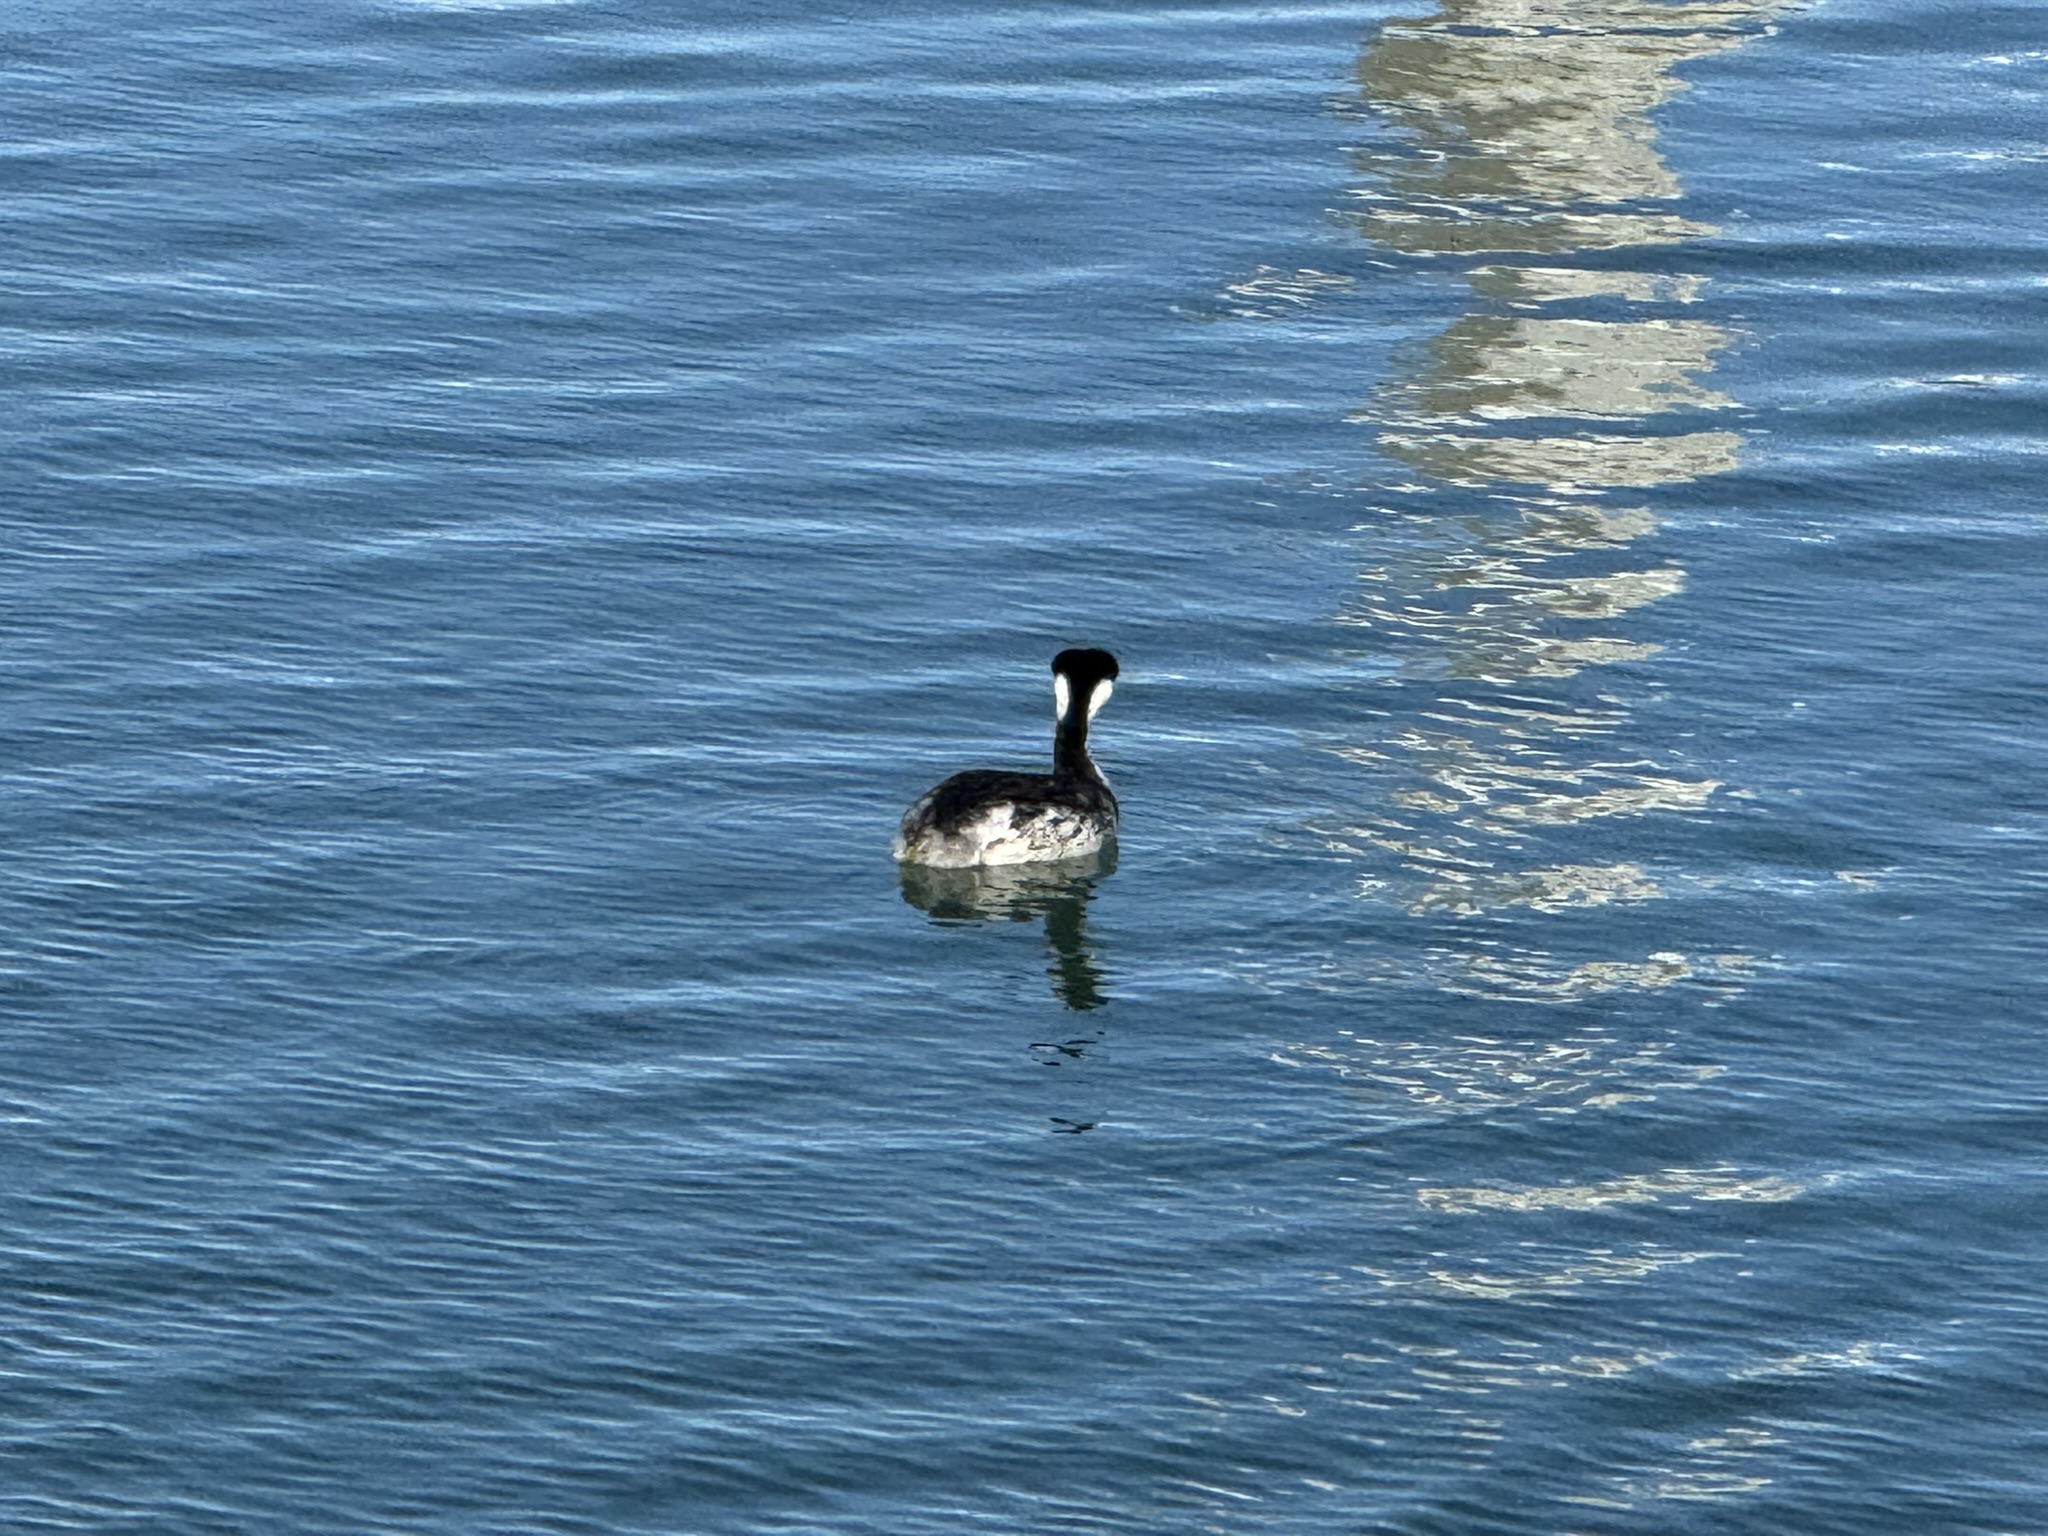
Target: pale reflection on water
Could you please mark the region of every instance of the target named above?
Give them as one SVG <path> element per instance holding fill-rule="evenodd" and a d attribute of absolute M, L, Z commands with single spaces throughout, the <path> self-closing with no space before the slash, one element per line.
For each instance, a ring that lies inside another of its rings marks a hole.
<path fill-rule="evenodd" d="M 1470 1268 L 1421 1263 L 1399 1267 L 1358 1266 L 1356 1270 L 1369 1290 L 1415 1295 L 1440 1295 L 1497 1301 L 1551 1300 L 1570 1295 L 1583 1287 L 1632 1283 L 1669 1269 L 1711 1261 L 1727 1262 L 1736 1256 L 1725 1251 L 1674 1249 L 1649 1243 L 1616 1250 L 1599 1249 L 1580 1253 L 1517 1253 L 1514 1258 L 1475 1260 Z"/>
<path fill-rule="evenodd" d="M 1362 159 L 1355 217 L 1362 233 L 1377 243 L 1408 252 L 1576 251 L 1671 243 L 1714 233 L 1712 227 L 1660 210 L 1619 209 L 1615 205 L 1672 202 L 1682 189 L 1657 150 L 1650 112 L 1683 88 L 1674 66 L 1739 46 L 1761 21 L 1783 7 L 1765 0 L 1686 5 L 1647 0 L 1444 0 L 1427 20 L 1390 22 L 1363 53 L 1358 72 L 1362 102 L 1412 136 L 1415 152 Z"/>
<path fill-rule="evenodd" d="M 1549 437 L 1505 438 L 1391 431 L 1381 434 L 1381 447 L 1419 471 L 1454 484 L 1482 486 L 1494 483 L 1537 484 L 1562 492 L 1654 487 L 1726 472 L 1736 467 L 1740 438 L 1732 432 L 1714 431 L 1651 437 L 1583 433 Z"/>
<path fill-rule="evenodd" d="M 1666 548 L 1639 554 L 1661 528 L 1654 493 L 1736 468 L 1744 442 L 1729 420 L 1739 404 L 1712 376 L 1739 336 L 1705 311 L 1710 287 L 1699 275 L 1573 267 L 1573 254 L 1673 245 L 1717 232 L 1673 208 L 1680 181 L 1659 155 L 1651 112 L 1683 88 L 1675 66 L 1742 45 L 1780 8 L 1773 0 L 1666 6 L 1650 0 L 1443 0 L 1431 18 L 1389 23 L 1362 52 L 1356 111 L 1404 135 L 1407 148 L 1365 155 L 1344 216 L 1379 250 L 1464 266 L 1462 309 L 1351 417 L 1414 482 L 1353 487 L 1375 501 L 1355 530 L 1369 556 L 1336 620 L 1391 659 L 1390 684 L 1424 700 L 1327 749 L 1361 770 L 1356 805 L 1312 825 L 1325 846 L 1364 865 L 1357 892 L 1428 925 L 1401 979 L 1488 1002 L 1566 1006 L 1675 988 L 1737 988 L 1756 961 L 1662 946 L 1600 954 L 1605 927 L 1576 921 L 1581 912 L 1655 909 L 1694 878 L 1648 857 L 1627 829 L 1645 819 L 1709 813 L 1723 784 L 1633 730 L 1634 677 L 1588 688 L 1592 669 L 1653 665 L 1661 649 L 1645 619 L 1687 587 L 1685 566 Z M 1533 1309 L 1687 1270 L 1734 1268 L 1736 1254 L 1695 1242 L 1579 1246 L 1554 1224 L 1642 1206 L 1668 1211 L 1799 1201 L 1814 1183 L 1759 1169 L 1667 1167 L 1575 1170 L 1553 1182 L 1485 1187 L 1448 1178 L 1408 1194 L 1427 1221 L 1456 1223 L 1437 1250 L 1371 1255 L 1328 1283 L 1370 1306 L 1423 1299 Z M 1354 1029 L 1284 1047 L 1274 1060 L 1341 1079 L 1366 1117 L 1383 1125 L 1499 1113 L 1557 1116 L 1601 1113 L 1696 1088 L 1721 1069 L 1680 1060 L 1676 1043 L 1614 1020 L 1550 1035 L 1530 1029 L 1407 1039 Z M 1360 1404 L 1393 1413 L 1442 1402 L 1479 1455 L 1499 1435 L 1483 1399 L 1519 1387 L 1568 1388 L 1646 1369 L 1666 1357 L 1637 1349 L 1472 1358 L 1441 1348 L 1399 1370 L 1398 1345 L 1342 1357 L 1355 1366 L 1382 1364 Z M 1752 1465 L 1771 1437 L 1740 1423 L 1673 1448 L 1656 1463 L 1585 1482 L 1572 1502 L 1615 1508 L 1739 1496 L 1768 1482 Z"/>
<path fill-rule="evenodd" d="M 1373 414 L 1383 419 L 1396 413 L 1406 394 L 1413 417 L 1424 422 L 1460 417 L 1489 420 L 1554 417 L 1625 420 L 1683 408 L 1714 409 L 1733 404 L 1724 394 L 1696 383 L 1694 376 L 1711 368 L 1714 355 L 1733 342 L 1729 331 L 1704 322 L 1660 320 L 1627 323 L 1566 318 L 1544 319 L 1478 314 L 1459 320 L 1430 343 L 1433 364 L 1417 379 L 1392 391 L 1387 407 Z"/>
<path fill-rule="evenodd" d="M 1468 1214 L 1489 1210 L 1538 1211 L 1554 1209 L 1581 1211 L 1616 1205 L 1657 1204 L 1679 1199 L 1713 1202 L 1782 1203 L 1805 1193 L 1805 1187 L 1794 1180 L 1772 1176 L 1747 1176 L 1731 1168 L 1699 1169 L 1672 1168 L 1649 1174 L 1637 1174 L 1594 1183 L 1514 1188 L 1420 1188 L 1416 1193 L 1419 1203 L 1433 1210 Z"/>
<path fill-rule="evenodd" d="M 1675 1061 L 1670 1041 L 1627 1042 L 1603 1030 L 1584 1030 L 1553 1039 L 1469 1037 L 1450 1040 L 1390 1039 L 1342 1029 L 1329 1043 L 1295 1043 L 1274 1056 L 1282 1065 L 1336 1075 L 1383 1121 L 1395 1123 L 1515 1110 L 1564 1115 L 1654 1099 L 1661 1094 L 1692 1089 L 1721 1074 L 1721 1067 Z"/>
<path fill-rule="evenodd" d="M 1566 857 L 1540 858 L 1548 831 L 1706 810 L 1720 784 L 1628 743 L 1626 700 L 1607 693 L 1595 707 L 1544 688 L 1591 668 L 1650 661 L 1661 647 L 1639 631 L 1602 629 L 1685 590 L 1685 570 L 1669 557 L 1630 563 L 1626 551 L 1659 529 L 1654 506 L 1609 506 L 1610 494 L 1685 483 L 1735 468 L 1741 435 L 1709 421 L 1737 403 L 1707 379 L 1736 335 L 1694 312 L 1707 290 L 1697 275 L 1573 268 L 1561 256 L 1680 242 L 1716 232 L 1668 209 L 1682 188 L 1658 152 L 1651 111 L 1683 88 L 1674 66 L 1738 46 L 1780 8 L 1773 0 L 1675 6 L 1638 0 L 1444 0 L 1433 17 L 1388 24 L 1362 52 L 1358 110 L 1401 130 L 1408 148 L 1362 156 L 1351 216 L 1366 239 L 1401 252 L 1489 255 L 1461 272 L 1471 302 L 1351 419 L 1371 427 L 1382 450 L 1420 475 L 1421 485 L 1383 487 L 1375 518 L 1358 529 L 1379 546 L 1338 622 L 1373 632 L 1397 653 L 1400 677 L 1439 677 L 1446 690 L 1420 717 L 1334 749 L 1371 770 L 1375 785 L 1358 817 L 1317 828 L 1331 845 L 1395 855 L 1401 872 L 1364 880 L 1362 894 L 1441 919 L 1517 907 L 1538 913 L 1661 900 L 1670 882 L 1632 858 L 1587 859 L 1582 835 Z M 1565 960 L 1520 947 L 1438 955 L 1432 973 L 1448 990 L 1563 1002 L 1740 968 L 1671 952 Z"/>

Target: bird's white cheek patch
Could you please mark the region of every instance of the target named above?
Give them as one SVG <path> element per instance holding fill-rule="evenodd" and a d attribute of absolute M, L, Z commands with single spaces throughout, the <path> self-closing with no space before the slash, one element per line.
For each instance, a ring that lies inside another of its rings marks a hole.
<path fill-rule="evenodd" d="M 1063 674 L 1055 674 L 1053 681 L 1057 719 L 1063 719 L 1067 716 L 1071 702 L 1071 693 L 1069 681 Z"/>
<path fill-rule="evenodd" d="M 1088 715 L 1091 720 L 1112 695 L 1114 685 L 1112 680 L 1104 679 L 1096 684 L 1091 693 L 1088 704 Z"/>

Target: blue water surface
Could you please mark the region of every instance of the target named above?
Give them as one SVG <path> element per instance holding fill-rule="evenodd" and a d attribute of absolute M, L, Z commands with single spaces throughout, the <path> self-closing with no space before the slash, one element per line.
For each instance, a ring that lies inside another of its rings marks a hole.
<path fill-rule="evenodd" d="M 0 1117 L 6 1532 L 570 1534 L 2037 1532 L 2048 1529 L 2048 1082 L 2039 1006 L 2048 869 L 2041 486 L 2048 54 L 2038 7 L 1983 0 L 1423 0 L 1333 5 L 382 0 L 14 6 L 0 27 L 0 344 L 12 401 L 0 571 Z M 1045 760 L 1054 650 L 1107 645 L 1125 669 L 1095 742 L 1126 810 L 1117 856 L 1090 873 L 919 886 L 887 854 L 901 807 L 955 768 Z"/>

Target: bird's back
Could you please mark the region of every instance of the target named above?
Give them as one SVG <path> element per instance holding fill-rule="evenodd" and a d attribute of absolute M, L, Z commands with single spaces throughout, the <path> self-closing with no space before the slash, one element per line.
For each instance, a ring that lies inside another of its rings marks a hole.
<path fill-rule="evenodd" d="M 1114 795 L 1100 778 L 972 769 L 947 778 L 915 803 L 904 817 L 896 843 L 896 858 L 941 867 L 1030 862 L 1076 856 L 1095 851 L 1114 828 L 1117 811 Z"/>

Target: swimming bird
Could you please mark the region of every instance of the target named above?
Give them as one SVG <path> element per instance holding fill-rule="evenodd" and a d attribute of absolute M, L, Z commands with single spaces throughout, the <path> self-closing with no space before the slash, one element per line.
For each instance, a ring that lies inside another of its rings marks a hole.
<path fill-rule="evenodd" d="M 1070 859 L 1096 851 L 1115 830 L 1118 814 L 1116 798 L 1086 749 L 1088 723 L 1110 696 L 1120 668 L 1108 651 L 1084 648 L 1063 650 L 1052 662 L 1056 722 L 1052 774 L 973 769 L 950 777 L 925 794 L 906 812 L 892 850 L 897 860 L 941 869 Z"/>

